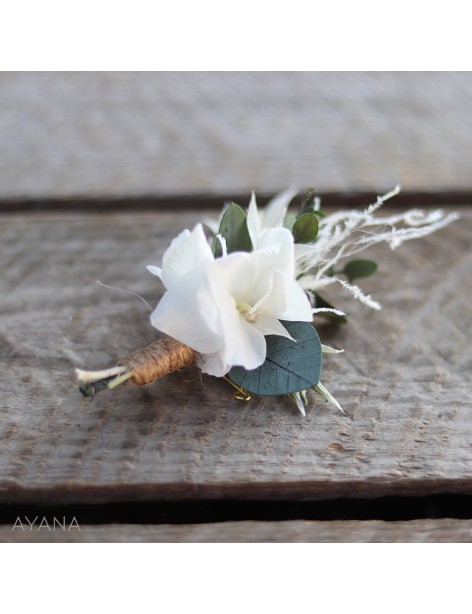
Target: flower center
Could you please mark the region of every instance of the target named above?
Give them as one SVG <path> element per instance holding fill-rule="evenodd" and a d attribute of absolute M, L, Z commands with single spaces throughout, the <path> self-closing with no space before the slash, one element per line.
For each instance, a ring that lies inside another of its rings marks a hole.
<path fill-rule="evenodd" d="M 256 315 L 255 314 L 253 310 L 253 306 L 245 302 L 243 302 L 239 304 L 238 303 L 237 308 L 240 313 L 249 323 L 253 323 L 255 320 Z"/>

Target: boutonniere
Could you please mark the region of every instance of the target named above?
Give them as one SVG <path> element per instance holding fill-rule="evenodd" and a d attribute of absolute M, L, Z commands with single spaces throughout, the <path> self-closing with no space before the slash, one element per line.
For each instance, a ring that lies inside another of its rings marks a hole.
<path fill-rule="evenodd" d="M 120 360 L 117 366 L 100 371 L 76 370 L 81 392 L 87 397 L 129 381 L 137 385 L 150 384 L 176 370 L 195 364 L 203 373 L 225 379 L 234 389 L 234 397 L 248 401 L 253 396 L 290 396 L 304 415 L 308 391 L 313 390 L 341 410 L 341 406 L 322 383 L 322 358 L 325 353 L 342 352 L 321 343 L 313 318 L 324 317 L 345 324 L 347 315 L 325 299 L 323 293 L 326 286 L 336 286 L 371 309 L 380 310 L 380 304 L 362 290 L 356 281 L 374 273 L 378 265 L 371 260 L 358 258 L 358 252 L 383 241 L 394 249 L 406 241 L 430 234 L 458 218 L 457 214 L 438 210 L 427 212 L 416 210 L 385 216 L 378 215 L 378 211 L 384 202 L 398 193 L 400 188 L 396 188 L 362 211 L 348 210 L 325 214 L 313 190 L 308 190 L 298 211 L 289 213 L 289 206 L 296 193 L 290 189 L 272 199 L 264 209 L 259 209 L 253 192 L 247 210 L 235 203 L 227 203 L 217 223 L 209 220 L 179 234 L 165 252 L 160 266 L 148 265 L 149 272 L 160 279 L 166 291 L 151 315 L 151 324 L 164 335 L 161 339 Z"/>

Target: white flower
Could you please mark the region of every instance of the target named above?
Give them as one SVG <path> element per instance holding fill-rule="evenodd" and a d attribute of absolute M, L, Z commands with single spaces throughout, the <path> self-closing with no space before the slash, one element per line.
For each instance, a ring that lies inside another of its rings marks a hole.
<path fill-rule="evenodd" d="M 297 190 L 291 188 L 282 192 L 271 199 L 263 210 L 259 210 L 257 206 L 255 193 L 252 191 L 247 217 L 248 228 L 253 246 L 256 250 L 264 233 L 269 229 L 282 226 L 290 203 L 297 193 Z"/>
<path fill-rule="evenodd" d="M 255 249 L 258 247 L 265 233 L 272 228 L 281 227 L 287 214 L 288 206 L 297 193 L 297 189 L 289 188 L 274 197 L 269 201 L 264 209 L 257 208 L 255 193 L 252 193 L 247 215 L 247 224 L 252 243 Z M 295 260 L 298 261 L 312 254 L 314 246 L 305 244 L 295 244 L 294 247 Z"/>
<path fill-rule="evenodd" d="M 312 321 L 312 315 L 309 300 L 294 278 L 295 266 L 293 237 L 287 229 L 277 228 L 266 231 L 259 241 L 258 249 L 250 253 L 236 252 L 215 260 L 200 223 L 191 233 L 187 229 L 175 239 L 164 255 L 162 268 L 148 267 L 149 271 L 161 278 L 167 290 L 150 318 L 153 326 L 184 343 L 199 353 L 197 361 L 203 372 L 221 377 L 235 365 L 254 370 L 264 362 L 266 355 L 266 342 L 264 336 L 271 334 L 291 337 L 279 320 L 296 321 Z"/>

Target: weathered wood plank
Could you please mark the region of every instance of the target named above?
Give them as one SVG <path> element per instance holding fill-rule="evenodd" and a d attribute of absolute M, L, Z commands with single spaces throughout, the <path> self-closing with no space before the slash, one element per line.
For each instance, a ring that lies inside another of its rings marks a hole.
<path fill-rule="evenodd" d="M 472 541 L 472 520 L 440 519 L 418 520 L 399 522 L 371 521 L 299 521 L 258 522 L 254 521 L 180 525 L 85 525 L 69 528 L 69 524 L 60 519 L 66 530 L 57 526 L 53 531 L 53 522 L 51 518 L 51 525 L 48 529 L 44 523 L 41 529 L 34 525 L 32 529 L 25 523 L 25 531 L 18 527 L 13 530 L 11 526 L 0 526 L 0 543 L 48 542 L 163 542 L 206 543 L 210 542 L 231 543 L 291 543 L 295 542 L 308 543 L 343 543 L 366 542 L 374 543 L 397 542 L 440 542 L 455 543 Z"/>
<path fill-rule="evenodd" d="M 96 280 L 138 292 L 155 305 L 162 290 L 159 281 L 146 272 L 145 264 L 158 262 L 171 237 L 197 220 L 198 214 L 82 215 L 5 216 L 0 227 L 1 262 L 0 381 L 0 498 L 1 502 L 40 501 L 57 502 L 216 498 L 323 498 L 472 491 L 472 443 L 470 319 L 472 306 L 471 243 L 472 213 L 464 208 L 462 220 L 431 237 L 405 245 L 392 255 L 386 248 L 370 252 L 379 259 L 381 272 L 363 285 L 384 304 L 384 311 L 373 314 L 348 298 L 343 302 L 352 316 L 350 325 L 335 331 L 323 325 L 318 329 L 323 340 L 347 351 L 325 361 L 323 380 L 341 402 L 347 413 L 346 417 L 314 397 L 305 419 L 287 402 L 267 398 L 244 404 L 235 401 L 225 383 L 206 376 L 201 383 L 197 372 L 179 373 L 151 387 L 124 389 L 98 395 L 92 402 L 79 396 L 73 377 L 73 366 L 99 368 L 112 365 L 121 355 L 156 338 L 144 304 L 132 296 L 97 286 Z"/>
<path fill-rule="evenodd" d="M 7 72 L 0 74 L 0 140 L 2 144 L 0 197 L 65 197 L 77 195 L 127 196 L 148 194 L 223 193 L 228 197 L 253 190 L 273 192 L 291 185 L 315 187 L 319 192 L 359 190 L 384 191 L 399 182 L 408 190 L 471 190 L 472 130 L 469 105 L 472 95 L 472 73 L 464 72 L 295 72 Z"/>

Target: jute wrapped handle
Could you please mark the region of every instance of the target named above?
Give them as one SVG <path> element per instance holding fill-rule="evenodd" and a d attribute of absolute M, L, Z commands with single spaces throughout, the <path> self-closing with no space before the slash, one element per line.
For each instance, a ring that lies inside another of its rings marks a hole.
<path fill-rule="evenodd" d="M 170 337 L 165 337 L 144 347 L 121 359 L 117 365 L 124 366 L 133 374 L 130 379 L 135 385 L 139 386 L 150 384 L 174 371 L 190 366 L 195 362 L 196 355 L 194 351 L 184 344 Z"/>

